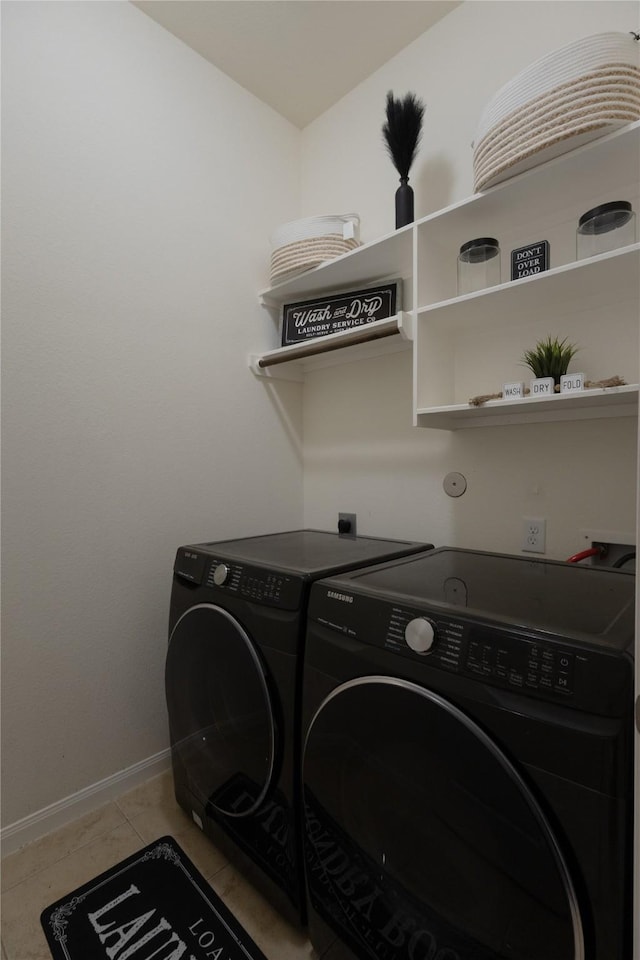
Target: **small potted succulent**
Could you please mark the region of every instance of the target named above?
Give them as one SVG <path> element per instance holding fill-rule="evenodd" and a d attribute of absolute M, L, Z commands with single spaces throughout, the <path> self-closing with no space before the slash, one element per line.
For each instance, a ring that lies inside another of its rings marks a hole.
<path fill-rule="evenodd" d="M 561 377 L 566 374 L 570 361 L 579 349 L 575 344 L 568 343 L 566 338 L 561 341 L 550 336 L 545 340 L 538 341 L 533 349 L 525 351 L 522 358 L 523 364 L 531 369 L 535 378 L 553 378 L 556 385 L 560 384 Z"/>

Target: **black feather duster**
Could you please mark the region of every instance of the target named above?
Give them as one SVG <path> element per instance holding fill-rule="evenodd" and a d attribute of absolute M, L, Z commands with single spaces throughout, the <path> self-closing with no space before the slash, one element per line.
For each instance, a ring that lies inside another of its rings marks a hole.
<path fill-rule="evenodd" d="M 399 174 L 401 179 L 407 179 L 420 141 L 422 123 L 425 107 L 422 101 L 413 93 L 407 93 L 404 99 L 395 99 L 391 90 L 387 93 L 386 110 L 386 121 L 382 130 L 388 152 Z"/>

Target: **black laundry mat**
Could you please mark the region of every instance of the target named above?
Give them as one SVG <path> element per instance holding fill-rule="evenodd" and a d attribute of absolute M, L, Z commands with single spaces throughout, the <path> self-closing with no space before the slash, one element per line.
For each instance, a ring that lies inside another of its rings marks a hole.
<path fill-rule="evenodd" d="M 222 902 L 172 837 L 166 835 L 46 908 L 41 915 L 41 922 L 54 960 L 196 960 L 268 960 Z"/>

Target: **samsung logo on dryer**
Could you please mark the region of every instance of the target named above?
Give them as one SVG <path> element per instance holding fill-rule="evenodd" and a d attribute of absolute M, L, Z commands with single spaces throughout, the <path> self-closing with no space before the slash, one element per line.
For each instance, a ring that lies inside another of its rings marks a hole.
<path fill-rule="evenodd" d="M 344 594 L 336 591 L 328 590 L 327 595 L 328 598 L 340 601 L 346 603 L 354 603 L 354 597 L 350 595 Z"/>

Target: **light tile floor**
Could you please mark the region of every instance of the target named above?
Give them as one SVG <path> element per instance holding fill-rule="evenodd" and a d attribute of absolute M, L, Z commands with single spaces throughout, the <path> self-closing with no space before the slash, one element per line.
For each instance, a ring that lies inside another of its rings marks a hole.
<path fill-rule="evenodd" d="M 203 835 L 176 803 L 170 772 L 166 772 L 97 810 L 30 844 L 2 861 L 2 901 L 1 940 L 2 960 L 52 960 L 40 923 L 40 914 L 44 908 L 162 835 L 172 835 L 264 953 L 269 960 L 317 960 L 305 935 L 292 928 L 234 868 Z"/>

